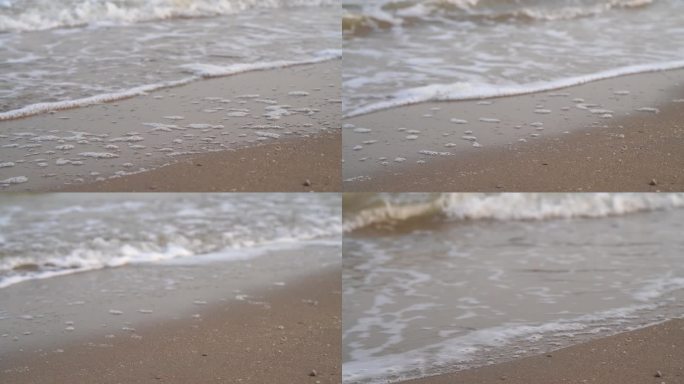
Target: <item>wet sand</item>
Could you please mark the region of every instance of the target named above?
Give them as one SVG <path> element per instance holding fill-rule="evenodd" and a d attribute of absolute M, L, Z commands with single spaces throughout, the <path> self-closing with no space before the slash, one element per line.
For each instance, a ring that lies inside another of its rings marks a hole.
<path fill-rule="evenodd" d="M 678 191 L 684 189 L 684 123 L 684 71 L 679 70 L 620 77 L 550 92 L 477 101 L 426 103 L 388 110 L 344 120 L 348 125 L 343 131 L 343 182 L 345 191 L 658 191 Z"/>
<path fill-rule="evenodd" d="M 0 380 L 4 383 L 69 383 L 85 382 L 96 383 L 277 383 L 336 383 L 340 382 L 341 276 L 339 267 L 330 266 L 321 271 L 289 282 L 285 285 L 246 291 L 247 300 L 232 300 L 198 309 L 203 314 L 180 319 L 152 322 L 131 332 L 134 337 L 120 336 L 108 339 L 91 337 L 66 343 L 64 339 L 38 348 L 22 349 L 20 353 L 7 354 L 1 360 Z M 47 348 L 62 345 L 57 352 Z"/>
<path fill-rule="evenodd" d="M 407 381 L 406 384 L 488 384 L 495 383 L 528 384 L 585 383 L 620 384 L 664 383 L 671 384 L 684 383 L 684 366 L 681 361 L 684 354 L 684 320 L 673 320 L 639 330 L 620 334 L 556 351 L 552 353 L 455 373 Z"/>
<path fill-rule="evenodd" d="M 290 155 L 270 159 L 284 162 L 297 160 L 299 164 L 282 164 L 277 168 L 267 165 L 234 166 L 228 176 L 240 177 L 240 171 L 262 173 L 266 176 L 253 190 L 298 190 L 294 186 L 287 189 L 266 186 L 269 176 L 300 178 L 305 169 L 328 173 L 313 167 L 320 162 L 320 153 L 329 151 L 338 142 L 324 142 L 322 138 L 334 138 L 340 128 L 340 110 L 339 59 L 318 64 L 294 66 L 280 69 L 250 72 L 226 77 L 207 79 L 179 87 L 167 88 L 146 95 L 93 106 L 57 111 L 14 120 L 0 122 L 0 191 L 48 191 L 75 184 L 89 184 L 141 172 L 184 161 L 189 157 L 216 160 L 209 154 L 254 147 L 261 144 L 295 143 L 293 148 L 287 144 Z M 192 185 L 203 181 L 189 177 L 181 183 L 190 190 L 251 190 L 239 183 L 221 188 L 217 183 L 201 188 Z M 268 151 L 252 150 L 238 157 L 218 155 L 229 166 L 246 156 L 265 156 Z M 339 152 L 329 152 L 325 157 L 338 157 L 335 166 L 339 168 Z M 334 184 L 335 175 L 330 175 L 330 186 Z M 281 175 L 282 172 L 295 172 L 291 175 Z M 324 186 L 326 180 L 316 180 Z M 305 141 L 314 136 L 315 141 Z"/>
<path fill-rule="evenodd" d="M 99 182 L 70 185 L 56 191 L 85 192 L 142 192 L 146 191 L 171 192 L 243 191 L 262 192 L 288 192 L 303 191 L 332 192 L 341 190 L 341 133 L 322 133 L 303 138 L 287 139 L 276 142 L 229 151 L 216 152 L 203 155 L 183 157 L 179 162 L 146 172 L 114 178 Z"/>

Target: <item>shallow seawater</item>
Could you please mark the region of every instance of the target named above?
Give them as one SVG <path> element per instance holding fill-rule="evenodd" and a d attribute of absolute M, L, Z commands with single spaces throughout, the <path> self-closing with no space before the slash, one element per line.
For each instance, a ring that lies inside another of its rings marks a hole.
<path fill-rule="evenodd" d="M 553 350 L 576 343 L 684 315 L 681 299 L 684 295 L 684 271 L 682 267 L 684 203 L 682 195 L 626 194 L 504 194 L 408 195 L 361 195 L 345 197 L 345 226 L 347 230 L 343 246 L 343 379 L 345 383 L 384 383 L 494 363 Z"/>
<path fill-rule="evenodd" d="M 57 194 L 35 195 L 9 194 L 0 201 L 0 289 L 24 281 L 133 264 L 155 265 L 171 261 L 191 264 L 209 260 L 247 260 L 278 249 L 292 249 L 310 242 L 338 241 L 341 230 L 339 196 L 332 194 L 305 195 L 289 194 L 87 194 Z"/>
<path fill-rule="evenodd" d="M 231 150 L 271 143 L 274 148 L 278 141 L 306 137 L 317 133 L 339 131 L 339 61 L 315 65 L 298 66 L 265 73 L 253 73 L 195 82 L 180 89 L 169 88 L 127 100 L 43 114 L 33 117 L 0 122 L 0 189 L 14 191 L 42 191 L 69 184 L 83 184 L 143 172 L 186 159 L 189 155 Z"/>
<path fill-rule="evenodd" d="M 263 67 L 277 67 L 286 62 L 303 62 L 335 57 L 339 49 L 339 7 L 332 1 L 304 0 L 295 2 L 210 0 L 175 2 L 160 0 L 152 2 L 107 2 L 106 6 L 96 2 L 74 1 L 49 2 L 27 1 L 0 2 L 0 61 L 3 69 L 0 73 L 0 112 L 7 112 L 38 103 L 67 101 L 127 92 L 142 86 L 153 86 L 196 79 L 209 74 L 238 72 Z"/>
<path fill-rule="evenodd" d="M 682 44 L 679 38 L 684 32 L 680 19 L 683 3 L 675 0 L 560 0 L 548 1 L 526 0 L 517 1 L 489 0 L 412 0 L 406 1 L 384 0 L 363 1 L 345 0 L 343 4 L 344 61 L 343 80 L 345 115 L 351 116 L 390 107 L 430 100 L 474 99 L 558 88 L 594 79 L 664 68 L 682 67 Z"/>
<path fill-rule="evenodd" d="M 70 351 L 75 344 L 88 346 L 94 349 L 107 348 L 126 340 L 149 342 L 149 330 L 164 322 L 180 320 L 191 327 L 196 327 L 217 311 L 232 310 L 239 306 L 251 306 L 268 316 L 272 307 L 271 294 L 285 290 L 309 275 L 331 270 L 339 271 L 341 245 L 339 239 L 333 241 L 314 241 L 302 242 L 296 246 L 256 247 L 265 255 L 257 258 L 231 258 L 226 254 L 209 257 L 187 258 L 158 263 L 132 264 L 118 268 L 109 268 L 47 279 L 29 281 L 2 288 L 3 296 L 0 302 L 0 362 L 4 373 L 13 368 L 11 360 L 33 352 L 45 357 Z M 308 301 L 307 295 L 301 295 L 301 306 L 315 305 Z"/>

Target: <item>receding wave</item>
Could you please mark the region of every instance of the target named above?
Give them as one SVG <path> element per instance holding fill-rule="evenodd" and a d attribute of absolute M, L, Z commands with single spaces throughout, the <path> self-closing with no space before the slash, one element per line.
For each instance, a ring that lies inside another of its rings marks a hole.
<path fill-rule="evenodd" d="M 332 5 L 337 4 L 337 0 L 131 0 L 94 1 L 86 0 L 0 0 L 0 31 L 31 31 L 67 27 L 74 27 L 95 24 L 126 24 L 138 22 L 167 19 L 205 17 L 239 13 L 246 10 L 258 8 L 277 8 Z"/>
<path fill-rule="evenodd" d="M 422 200 L 418 194 L 413 201 L 407 202 L 393 199 L 391 195 L 386 196 L 378 195 L 371 197 L 376 202 L 352 212 L 346 210 L 343 225 L 345 233 L 371 226 L 387 226 L 420 218 L 439 215 L 453 221 L 486 220 L 508 221 L 513 220 L 541 220 L 579 218 L 596 218 L 621 215 L 639 212 L 684 207 L 684 194 L 601 193 L 591 194 L 517 193 L 495 194 L 460 193 L 448 193 L 434 196 L 426 194 Z"/>
<path fill-rule="evenodd" d="M 576 76 L 548 81 L 543 81 L 520 85 L 498 86 L 490 84 L 481 84 L 477 85 L 461 82 L 450 84 L 435 84 L 398 91 L 389 96 L 387 100 L 363 106 L 346 113 L 344 117 L 353 117 L 391 108 L 431 101 L 460 101 L 520 95 L 555 90 L 611 78 L 642 73 L 679 69 L 684 68 L 684 61 L 671 61 L 667 62 L 627 66 L 585 75 Z"/>
<path fill-rule="evenodd" d="M 205 64 L 200 63 L 183 65 L 184 70 L 193 75 L 182 79 L 139 86 L 116 92 L 101 94 L 78 99 L 55 102 L 47 102 L 32 104 L 21 108 L 0 113 L 0 121 L 16 119 L 52 111 L 76 108 L 124 99 L 142 95 L 158 90 L 183 85 L 206 78 L 223 77 L 247 72 L 289 67 L 298 65 L 313 64 L 341 58 L 341 51 L 336 49 L 327 49 L 314 54 L 312 58 L 300 60 L 282 60 L 270 62 L 240 63 L 224 66 Z"/>

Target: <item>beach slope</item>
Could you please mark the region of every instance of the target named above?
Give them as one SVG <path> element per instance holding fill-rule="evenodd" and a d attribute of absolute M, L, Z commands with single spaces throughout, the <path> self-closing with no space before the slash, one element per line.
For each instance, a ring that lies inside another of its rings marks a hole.
<path fill-rule="evenodd" d="M 469 370 L 437 376 L 407 381 L 404 384 L 491 384 L 495 383 L 524 384 L 597 383 L 605 384 L 684 383 L 684 366 L 682 358 L 684 354 L 684 320 L 672 320 L 667 322 L 630 332 L 623 333 L 559 350 L 551 353 Z"/>

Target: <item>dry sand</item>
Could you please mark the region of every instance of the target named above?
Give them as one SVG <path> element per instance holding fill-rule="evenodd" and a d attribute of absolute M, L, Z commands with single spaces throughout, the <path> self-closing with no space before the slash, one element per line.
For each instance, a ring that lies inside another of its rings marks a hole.
<path fill-rule="evenodd" d="M 341 277 L 339 267 L 331 267 L 322 272 L 299 279 L 283 288 L 276 287 L 248 292 L 252 297 L 259 297 L 259 305 L 249 301 L 233 301 L 215 306 L 206 311 L 200 320 L 170 320 L 138 329 L 136 334 L 143 338 L 137 339 L 118 337 L 107 341 L 106 348 L 94 343 L 74 342 L 61 353 L 41 352 L 23 353 L 21 358 L 5 355 L 0 380 L 3 384 L 18 383 L 283 383 L 340 383 Z"/>
<path fill-rule="evenodd" d="M 684 191 L 684 85 L 684 70 L 621 77 L 550 92 L 488 100 L 422 104 L 388 110 L 344 120 L 355 126 L 343 129 L 344 191 L 658 191 Z M 462 137 L 473 136 L 482 147 L 473 147 L 473 142 Z M 417 153 L 424 150 L 443 153 L 430 155 Z M 354 132 L 358 127 L 369 128 L 370 132 Z M 639 108 L 659 108 L 659 113 Z M 454 124 L 451 119 L 466 120 Z"/>
<path fill-rule="evenodd" d="M 58 111 L 0 123 L 0 191 L 45 191 L 78 184 L 88 184 L 119 176 L 155 169 L 165 165 L 186 161 L 189 155 L 206 161 L 221 158 L 225 166 L 236 167 L 227 172 L 228 176 L 252 177 L 247 174 L 252 171 L 266 176 L 255 185 L 255 190 L 297 190 L 304 179 L 285 189 L 279 185 L 269 188 L 270 176 L 299 178 L 312 169 L 321 174 L 332 173 L 333 156 L 337 158 L 333 169 L 339 168 L 339 143 L 335 136 L 340 130 L 340 92 L 339 75 L 340 59 L 323 63 L 244 73 L 232 76 L 202 80 L 184 86 L 160 90 L 147 95 L 88 107 Z M 252 150 L 240 155 L 206 155 L 211 152 L 241 150 L 263 144 L 279 144 L 288 146 L 289 155 L 238 165 L 241 157 L 265 156 L 268 151 Z M 236 182 L 223 186 L 219 182 L 207 183 L 207 178 L 196 180 L 186 171 L 182 182 L 168 181 L 175 191 L 178 185 L 186 186 L 185 190 L 214 190 L 249 189 L 246 185 Z M 135 184 L 128 188 L 119 184 L 120 190 L 139 190 Z M 334 189 L 335 175 L 330 174 L 329 188 Z M 329 159 L 323 164 L 319 157 L 324 151 Z M 273 160 L 282 162 L 297 161 L 297 164 L 273 164 Z M 308 139 L 312 137 L 317 139 L 297 143 L 296 139 Z M 323 170 L 316 169 L 317 165 L 329 167 Z M 223 171 L 223 167 L 214 167 L 215 172 Z M 334 142 L 325 142 L 323 138 L 332 138 Z M 276 178 L 274 184 L 284 182 Z M 327 180 L 319 179 L 320 186 Z M 282 172 L 294 172 L 290 176 Z"/>
<path fill-rule="evenodd" d="M 455 373 L 407 381 L 406 384 L 490 384 L 494 383 L 525 384 L 594 383 L 607 384 L 642 384 L 646 383 L 663 384 L 684 384 L 684 320 L 673 320 L 658 325 L 601 339 L 556 351 L 552 353 Z"/>
<path fill-rule="evenodd" d="M 184 157 L 179 162 L 150 171 L 131 175 L 113 178 L 105 181 L 67 186 L 57 191 L 84 192 L 135 192 L 154 191 L 197 192 L 235 191 L 270 192 L 290 192 L 303 191 L 332 192 L 341 190 L 341 136 L 339 132 L 317 134 L 307 138 L 286 139 L 276 142 L 229 151 L 214 152 L 202 155 Z"/>

